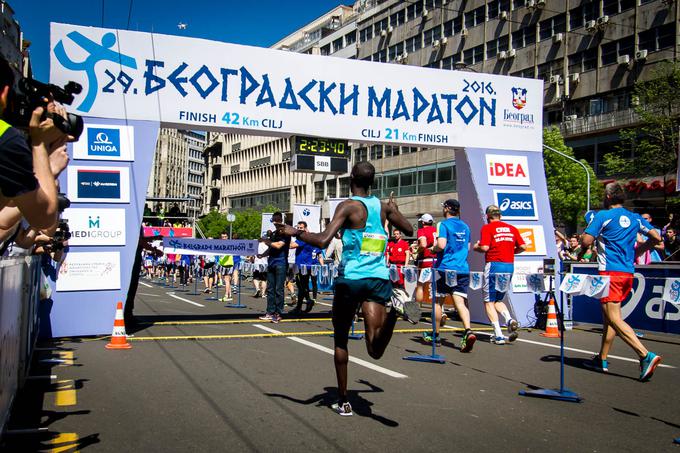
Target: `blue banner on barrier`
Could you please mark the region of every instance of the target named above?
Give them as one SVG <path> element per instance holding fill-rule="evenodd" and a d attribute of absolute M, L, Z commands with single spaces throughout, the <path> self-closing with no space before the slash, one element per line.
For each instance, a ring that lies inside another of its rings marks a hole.
<path fill-rule="evenodd" d="M 206 239 L 174 238 L 167 238 L 166 236 L 163 240 L 164 253 L 170 253 L 192 255 L 227 255 L 250 256 L 257 255 L 258 240 L 228 240 Z"/>
<path fill-rule="evenodd" d="M 658 265 L 636 266 L 635 277 L 631 294 L 622 305 L 622 315 L 626 322 L 636 329 L 680 334 L 680 307 L 664 301 L 662 297 L 666 278 L 680 277 L 680 264 L 660 264 Z M 602 318 L 599 300 L 582 295 L 573 297 L 573 321 L 582 322 L 601 324 Z M 593 264 L 587 265 L 574 264 L 572 268 L 572 273 L 587 274 L 597 274 L 597 266 Z"/>

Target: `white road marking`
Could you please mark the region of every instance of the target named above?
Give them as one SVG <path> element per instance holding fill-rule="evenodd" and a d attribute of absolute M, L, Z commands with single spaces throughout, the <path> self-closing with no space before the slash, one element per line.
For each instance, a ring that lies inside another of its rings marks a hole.
<path fill-rule="evenodd" d="M 558 349 L 560 349 L 559 345 L 518 338 L 516 341 Z M 588 355 L 593 355 L 597 354 L 597 352 L 574 348 L 564 346 L 564 349 L 569 351 L 581 353 Z M 624 357 L 613 355 L 608 355 L 608 359 L 616 359 L 635 363 L 639 363 L 638 359 Z M 660 364 L 659 367 L 675 369 L 677 367 L 673 366 L 664 364 Z M 445 328 L 454 329 L 454 327 L 449 326 L 445 326 Z"/>
<path fill-rule="evenodd" d="M 349 361 L 358 365 L 360 365 L 383 374 L 396 378 L 407 378 L 408 376 L 385 368 L 364 360 L 350 356 Z M 335 352 L 331 349 L 297 337 L 285 337 L 288 339 L 315 349 L 328 354 L 333 355 Z M 253 324 L 253 326 L 267 332 L 280 334 L 281 332 L 271 328 L 258 324 Z"/>
<path fill-rule="evenodd" d="M 204 307 L 204 305 L 197 303 L 181 297 L 177 296 L 173 293 L 165 293 L 170 296 L 174 298 L 188 303 L 199 307 Z"/>
<path fill-rule="evenodd" d="M 138 282 L 138 283 L 149 288 L 153 288 L 153 285 L 148 284 L 141 281 Z"/>
<path fill-rule="evenodd" d="M 146 293 L 138 292 L 137 294 L 146 296 L 159 297 L 161 296 L 156 294 Z"/>

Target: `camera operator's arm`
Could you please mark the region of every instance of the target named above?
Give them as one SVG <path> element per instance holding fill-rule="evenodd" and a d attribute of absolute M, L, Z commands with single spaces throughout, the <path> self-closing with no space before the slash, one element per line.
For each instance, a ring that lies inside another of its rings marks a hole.
<path fill-rule="evenodd" d="M 19 209 L 30 224 L 37 228 L 47 228 L 55 224 L 57 212 L 57 190 L 55 180 L 50 165 L 48 151 L 51 146 L 64 138 L 64 134 L 55 127 L 52 119 L 40 120 L 44 110 L 42 106 L 34 110 L 30 124 L 30 134 L 32 143 L 33 165 L 33 171 L 38 181 L 39 186 L 36 190 L 19 195 L 14 200 Z"/>

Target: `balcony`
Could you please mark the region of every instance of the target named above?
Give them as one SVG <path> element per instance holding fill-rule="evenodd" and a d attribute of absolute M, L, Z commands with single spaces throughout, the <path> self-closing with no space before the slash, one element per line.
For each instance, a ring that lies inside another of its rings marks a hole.
<path fill-rule="evenodd" d="M 575 136 L 614 131 L 623 128 L 632 126 L 640 122 L 639 117 L 632 108 L 598 115 L 592 115 L 570 119 L 562 122 L 559 125 L 560 133 L 566 138 L 571 138 Z"/>

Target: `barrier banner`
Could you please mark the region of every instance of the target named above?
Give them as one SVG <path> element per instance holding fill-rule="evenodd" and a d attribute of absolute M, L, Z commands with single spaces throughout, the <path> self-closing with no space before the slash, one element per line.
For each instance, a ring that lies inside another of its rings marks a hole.
<path fill-rule="evenodd" d="M 605 297 L 609 295 L 610 283 L 610 276 L 587 276 L 586 283 L 584 288 L 583 293 L 589 297 L 596 298 L 600 298 Z"/>
<path fill-rule="evenodd" d="M 470 272 L 470 279 L 469 288 L 473 290 L 477 290 L 481 288 L 482 286 L 483 273 L 481 272 Z"/>
<path fill-rule="evenodd" d="M 298 222 L 302 221 L 306 222 L 308 231 L 315 233 L 320 232 L 321 206 L 319 205 L 297 204 L 293 204 L 293 226 L 296 226 Z"/>
<path fill-rule="evenodd" d="M 577 274 L 566 274 L 559 289 L 562 292 L 569 294 L 583 294 L 587 279 L 587 275 Z"/>
<path fill-rule="evenodd" d="M 676 305 L 676 306 L 680 305 L 680 278 L 670 278 L 666 280 L 663 295 L 663 300 L 671 303 Z"/>
<path fill-rule="evenodd" d="M 545 278 L 544 274 L 538 273 L 533 273 L 535 274 L 530 274 L 526 276 L 527 287 L 529 291 L 538 294 L 542 293 L 545 289 Z"/>
<path fill-rule="evenodd" d="M 680 264 L 662 263 L 655 265 L 636 266 L 635 271 L 632 290 L 627 299 L 622 302 L 621 307 L 622 318 L 635 329 L 680 334 L 680 305 L 671 303 L 663 299 L 664 291 L 669 282 L 680 280 Z M 601 324 L 602 318 L 599 300 L 585 295 L 572 296 L 572 321 Z M 597 264 L 573 264 L 572 271 L 595 277 L 598 273 Z"/>
<path fill-rule="evenodd" d="M 165 238 L 163 240 L 164 253 L 168 254 L 197 255 L 227 255 L 252 256 L 257 254 L 258 245 L 258 241 L 254 240 L 231 240 L 199 239 Z"/>
<path fill-rule="evenodd" d="M 164 237 L 180 237 L 193 238 L 193 228 L 187 227 L 144 227 L 143 232 L 144 236 L 147 237 L 161 236 Z"/>

